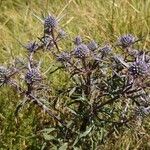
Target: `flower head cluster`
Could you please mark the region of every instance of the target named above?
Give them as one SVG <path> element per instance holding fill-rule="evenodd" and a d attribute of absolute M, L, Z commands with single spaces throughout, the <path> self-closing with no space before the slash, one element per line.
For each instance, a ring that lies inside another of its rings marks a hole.
<path fill-rule="evenodd" d="M 142 76 L 147 74 L 149 69 L 148 66 L 144 61 L 141 60 L 133 62 L 129 68 L 129 70 L 131 74 L 131 75 L 136 76 Z"/>
<path fill-rule="evenodd" d="M 122 48 L 126 48 L 131 46 L 131 45 L 135 43 L 136 39 L 135 37 L 130 34 L 126 34 L 128 35 L 124 35 L 119 38 L 118 42 L 121 47 L 122 45 Z"/>
<path fill-rule="evenodd" d="M 49 16 L 45 18 L 44 23 L 44 27 L 45 29 L 49 29 L 57 27 L 58 23 L 58 21 L 54 18 L 56 17 L 50 16 Z"/>
<path fill-rule="evenodd" d="M 88 56 L 90 52 L 89 48 L 84 44 L 81 44 L 77 46 L 74 50 L 74 52 L 73 52 L 75 57 L 78 58 L 84 58 Z"/>
<path fill-rule="evenodd" d="M 89 43 L 88 42 L 87 48 L 88 46 L 89 50 L 93 51 L 97 49 L 98 47 L 98 45 L 94 40 L 92 41 Z"/>
<path fill-rule="evenodd" d="M 25 80 L 27 84 L 31 84 L 35 82 L 41 81 L 42 77 L 41 79 L 41 75 L 39 71 L 37 71 L 39 70 L 34 68 L 30 70 L 26 73 L 25 78 Z"/>

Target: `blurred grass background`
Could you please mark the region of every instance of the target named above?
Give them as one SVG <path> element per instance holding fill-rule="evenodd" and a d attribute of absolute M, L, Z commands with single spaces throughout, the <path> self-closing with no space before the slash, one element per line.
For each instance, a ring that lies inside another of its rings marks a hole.
<path fill-rule="evenodd" d="M 61 19 L 60 24 L 68 34 L 68 39 L 72 40 L 72 38 L 79 34 L 87 39 L 95 39 L 98 43 L 107 42 L 115 42 L 118 36 L 126 33 L 130 33 L 139 37 L 145 36 L 141 47 L 142 48 L 148 49 L 150 44 L 150 0 L 31 0 L 33 1 L 25 0 L 0 0 L 0 63 L 7 64 L 15 56 L 21 57 L 25 55 L 25 50 L 18 43 L 15 38 L 24 43 L 26 43 L 35 39 L 40 36 L 43 29 L 42 23 L 35 17 L 35 15 L 42 18 L 50 13 Z M 0 88 L 0 149 L 20 150 L 27 149 L 40 149 L 45 142 L 39 135 L 38 131 L 44 128 L 45 116 L 42 112 L 33 105 L 26 106 L 19 114 L 19 120 L 15 120 L 14 113 L 16 106 L 21 98 L 7 87 Z M 142 129 L 136 129 L 136 131 L 127 131 L 116 140 L 110 142 L 103 146 L 103 149 L 116 149 L 120 150 L 137 149 L 150 149 L 150 140 L 148 135 L 150 132 L 150 123 L 147 121 Z M 51 76 L 50 79 L 55 87 L 64 84 L 67 79 L 64 74 L 64 77 L 59 78 L 59 72 L 55 76 Z M 48 55 L 42 55 L 41 59 L 45 61 L 43 68 L 49 66 L 51 61 Z M 62 44 L 62 49 L 69 49 L 71 45 Z M 141 132 L 143 134 L 142 138 L 138 138 L 137 132 Z M 144 127 L 148 129 L 145 131 Z"/>

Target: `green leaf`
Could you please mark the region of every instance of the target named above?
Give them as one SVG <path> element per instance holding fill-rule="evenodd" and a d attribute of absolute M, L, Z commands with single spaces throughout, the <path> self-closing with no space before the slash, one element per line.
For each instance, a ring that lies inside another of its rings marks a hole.
<path fill-rule="evenodd" d="M 68 107 L 66 108 L 72 113 L 76 115 L 78 114 L 72 109 Z"/>
<path fill-rule="evenodd" d="M 48 133 L 47 134 L 52 132 L 53 131 L 57 129 L 54 128 L 46 128 L 40 131 L 44 132 Z"/>
<path fill-rule="evenodd" d="M 73 147 L 78 143 L 79 139 L 79 137 L 77 136 L 74 142 L 72 147 Z"/>
<path fill-rule="evenodd" d="M 60 150 L 67 150 L 68 147 L 68 143 L 64 143 L 59 149 Z"/>
<path fill-rule="evenodd" d="M 73 150 L 81 150 L 81 149 L 77 147 L 73 147 Z"/>
<path fill-rule="evenodd" d="M 41 150 L 44 150 L 46 146 L 46 141 L 42 146 Z"/>
<path fill-rule="evenodd" d="M 46 133 L 43 134 L 45 140 L 51 140 L 55 139 L 54 136 L 50 135 L 49 135 Z"/>
<path fill-rule="evenodd" d="M 77 87 L 75 87 L 71 89 L 69 93 L 69 97 L 75 92 L 76 88 Z"/>
<path fill-rule="evenodd" d="M 93 127 L 94 126 L 91 127 L 87 130 L 81 134 L 80 133 L 79 138 L 86 137 L 91 131 Z"/>
<path fill-rule="evenodd" d="M 101 128 L 100 135 L 100 139 L 101 141 L 104 137 L 104 128 Z"/>
<path fill-rule="evenodd" d="M 78 143 L 80 139 L 87 136 L 91 131 L 93 127 L 94 126 L 91 127 L 87 130 L 78 136 L 76 138 L 73 144 L 73 147 Z"/>

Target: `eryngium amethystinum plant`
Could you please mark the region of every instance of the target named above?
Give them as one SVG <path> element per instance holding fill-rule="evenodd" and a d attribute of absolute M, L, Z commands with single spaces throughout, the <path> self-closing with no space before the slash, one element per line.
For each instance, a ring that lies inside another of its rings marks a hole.
<path fill-rule="evenodd" d="M 117 42 L 117 44 L 108 44 L 110 43 L 99 45 L 96 41 L 82 42 L 84 41 L 81 36 L 76 36 L 71 47 L 67 50 L 61 50 L 59 44 L 60 40 L 65 37 L 65 32 L 58 25 L 58 19 L 50 15 L 43 20 L 43 29 L 42 37 L 22 47 L 26 48 L 28 54 L 27 61 L 23 62 L 18 67 L 15 63 L 8 69 L 2 65 L 0 68 L 0 81 L 1 85 L 7 84 L 11 86 L 23 97 L 23 101 L 17 106 L 15 113 L 17 115 L 19 110 L 25 103 L 30 102 L 34 103 L 46 112 L 53 118 L 55 123 L 51 123 L 50 127 L 54 127 L 57 134 L 57 142 L 68 141 L 70 147 L 72 146 L 77 147 L 79 144 L 85 148 L 90 148 L 93 142 L 98 145 L 106 140 L 115 132 L 120 133 L 122 128 L 129 127 L 130 123 L 138 118 L 142 119 L 150 114 L 150 95 L 149 91 L 150 83 L 150 61 L 150 57 L 146 51 L 136 50 L 134 49 L 135 45 L 139 39 L 129 34 L 121 36 Z M 64 74 L 63 69 L 69 76 L 69 87 L 59 89 L 55 89 L 58 95 L 51 95 L 51 89 L 48 85 L 45 77 L 45 73 L 41 72 L 40 62 L 33 56 L 37 53 L 43 50 L 49 52 L 54 58 L 57 63 L 56 64 L 57 69 L 49 72 L 47 71 L 49 75 L 60 69 Z M 15 75 L 23 76 L 24 82 L 23 86 L 16 80 Z M 115 53 L 115 49 L 119 48 L 120 47 L 123 52 L 122 54 Z M 56 143 L 56 141 L 51 140 L 52 143 Z"/>

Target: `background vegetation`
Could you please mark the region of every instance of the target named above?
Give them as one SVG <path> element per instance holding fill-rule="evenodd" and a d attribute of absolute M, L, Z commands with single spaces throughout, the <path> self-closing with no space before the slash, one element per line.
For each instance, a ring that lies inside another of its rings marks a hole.
<path fill-rule="evenodd" d="M 39 36 L 43 27 L 41 23 L 35 16 L 40 16 L 41 18 L 49 13 L 53 14 L 56 16 L 62 17 L 61 24 L 64 27 L 68 34 L 68 39 L 72 39 L 75 35 L 79 34 L 88 39 L 94 39 L 100 43 L 107 41 L 114 42 L 119 35 L 126 33 L 130 33 L 140 37 L 144 35 L 143 48 L 147 48 L 150 44 L 150 0 L 69 0 L 31 0 L 33 1 L 25 0 L 0 0 L 0 63 L 7 64 L 14 56 L 21 57 L 26 55 L 25 51 L 22 47 L 16 40 L 17 39 L 23 43 L 27 43 L 29 41 L 34 39 Z M 32 104 L 26 105 L 20 113 L 18 118 L 14 118 L 14 111 L 18 103 L 21 99 L 18 95 L 7 87 L 0 88 L 0 149 L 8 149 L 12 150 L 21 149 L 19 150 L 28 149 L 41 149 L 48 142 L 44 137 L 41 131 L 46 127 L 48 127 L 48 122 L 53 120 L 48 117 L 45 113 Z M 97 149 L 131 149 L 150 149 L 150 121 L 148 117 L 144 122 L 142 126 L 139 127 L 137 121 L 134 131 L 129 129 L 125 131 L 122 135 L 115 136 L 106 143 L 98 148 Z M 59 71 L 49 77 L 51 85 L 55 88 L 62 86 L 66 86 L 67 77 L 65 74 L 60 76 Z M 41 60 L 45 60 L 43 68 L 47 68 L 47 66 L 53 68 L 52 60 L 47 53 L 47 55 L 42 56 Z M 65 45 L 61 44 L 61 49 L 67 48 L 67 44 Z M 59 149 L 65 149 L 65 144 L 63 146 Z"/>

